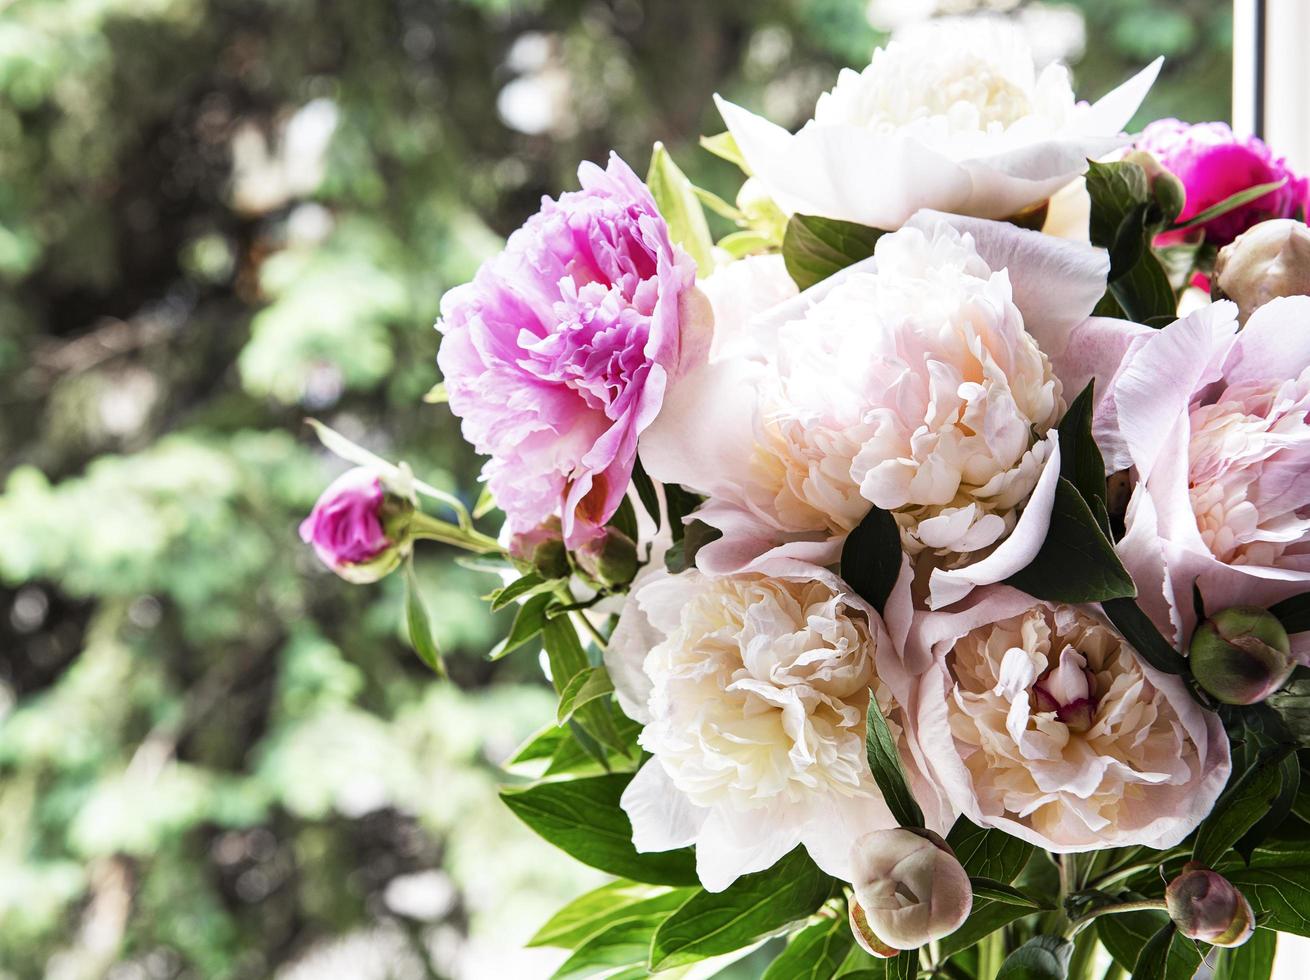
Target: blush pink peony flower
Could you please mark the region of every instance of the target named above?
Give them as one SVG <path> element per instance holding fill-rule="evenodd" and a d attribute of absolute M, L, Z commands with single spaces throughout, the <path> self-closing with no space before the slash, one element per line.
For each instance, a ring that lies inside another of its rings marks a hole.
<path fill-rule="evenodd" d="M 1152 670 L 1093 607 L 1050 604 L 1003 585 L 976 590 L 955 611 L 918 613 L 908 638 L 908 662 L 928 664 L 919 676 L 907 731 L 929 774 L 959 811 L 981 826 L 994 827 L 1057 853 L 1132 845 L 1164 848 L 1179 843 L 1209 812 L 1230 774 L 1229 744 L 1218 717 L 1198 706 L 1179 679 Z"/>
<path fill-rule="evenodd" d="M 667 383 L 690 337 L 689 321 L 705 314 L 694 287 L 695 263 L 675 246 L 648 190 L 623 161 L 613 154 L 606 170 L 585 162 L 578 171 L 582 190 L 543 200 L 542 209 L 509 238 L 505 251 L 483 264 L 473 281 L 443 296 L 438 328 L 445 334 L 438 358 L 454 413 L 461 417 L 464 436 L 490 458 L 483 473 L 513 532 L 530 530 L 557 514 L 570 548 L 592 537 L 617 509 L 630 481 L 638 437 L 659 412 Z"/>
<path fill-rule="evenodd" d="M 388 537 L 385 526 L 389 504 L 385 490 L 377 475 L 365 467 L 357 467 L 341 475 L 325 489 L 309 515 L 299 526 L 300 539 L 312 546 L 320 559 L 331 569 L 350 581 L 365 583 L 377 580 L 393 569 L 401 557 L 397 543 Z"/>
<path fill-rule="evenodd" d="M 1131 349 L 1113 386 L 1114 422 L 1138 481 L 1130 501 L 1120 552 L 1138 584 L 1144 608 L 1180 643 L 1187 642 L 1196 626 L 1192 587 L 1198 588 L 1210 611 L 1237 605 L 1263 608 L 1310 589 L 1310 329 L 1310 296 L 1277 298 L 1257 310 L 1239 333 L 1234 303 L 1214 303 L 1170 325 Z M 1292 634 L 1291 651 L 1301 663 L 1310 663 L 1310 633 Z"/>
<path fill-rule="evenodd" d="M 1152 154 L 1184 183 L 1187 198 L 1178 219 L 1183 222 L 1244 189 L 1286 178 L 1284 186 L 1203 224 L 1207 242 L 1220 246 L 1226 245 L 1247 229 L 1264 220 L 1305 214 L 1310 198 L 1310 181 L 1292 171 L 1282 157 L 1275 157 L 1269 147 L 1257 137 L 1237 137 L 1226 123 L 1213 122 L 1190 125 L 1175 119 L 1161 119 L 1146 126 L 1135 146 Z"/>
<path fill-rule="evenodd" d="M 901 715 L 892 690 L 909 687 L 879 616 L 829 571 L 797 562 L 777 561 L 766 572 L 710 578 L 693 569 L 676 575 L 649 564 L 637 579 L 604 658 L 624 712 L 644 725 L 639 742 L 652 755 L 625 790 L 621 802 L 632 823 L 634 845 L 641 851 L 660 851 L 695 844 L 699 879 L 708 890 L 720 891 L 741 875 L 767 868 L 800 844 L 827 873 L 852 881 L 851 842 L 871 830 L 896 826 L 870 772 L 865 745 L 865 721 L 871 687 L 894 732 L 899 732 Z M 955 815 L 941 816 L 934 793 L 911 766 L 909 774 L 930 822 L 941 831 Z"/>
<path fill-rule="evenodd" d="M 754 303 L 723 294 L 715 305 L 714 352 L 725 335 L 733 356 L 709 356 L 671 386 L 662 415 L 643 437 L 642 459 L 652 477 L 690 487 L 710 498 L 696 515 L 723 533 L 698 553 L 698 565 L 711 574 L 741 570 L 780 554 L 826 566 L 838 560 L 843 539 L 875 505 L 892 512 L 937 607 L 956 601 L 976 585 L 999 581 L 1031 562 L 1046 534 L 1059 466 L 1057 425 L 1072 392 L 1063 387 L 1051 359 L 1064 353 L 1104 291 L 1107 262 L 1103 251 L 1001 223 L 922 212 L 900 230 L 880 238 L 874 255 L 762 313 Z"/>

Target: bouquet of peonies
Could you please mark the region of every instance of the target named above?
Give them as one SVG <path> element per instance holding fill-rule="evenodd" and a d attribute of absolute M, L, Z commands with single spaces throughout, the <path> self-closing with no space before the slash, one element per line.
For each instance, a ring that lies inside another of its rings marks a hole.
<path fill-rule="evenodd" d="M 370 582 L 404 565 L 420 538 L 464 548 L 503 577 L 490 606 L 518 609 L 496 657 L 538 646 L 559 698 L 558 720 L 518 749 L 507 768 L 537 779 L 505 789 L 504 802 L 544 839 L 617 879 L 563 908 L 532 940 L 572 951 L 556 976 L 703 976 L 775 938 L 766 978 L 1193 977 L 1268 977 L 1278 930 L 1310 936 L 1310 790 L 1300 793 L 1301 751 L 1310 737 L 1310 547 L 1310 242 L 1307 185 L 1256 139 L 1239 139 L 1224 125 L 1155 121 L 1137 138 L 1122 133 L 1154 78 L 1158 62 L 1094 104 L 1076 102 L 1064 67 L 1037 69 L 1021 40 L 998 21 L 940 22 L 879 49 L 863 72 L 843 71 L 797 134 L 722 100 L 728 131 L 701 142 L 747 175 L 734 205 L 692 185 L 657 143 L 644 183 L 618 156 L 579 169 L 580 189 L 547 201 L 470 282 L 443 297 L 438 388 L 486 463 L 484 498 L 473 508 L 319 427 L 328 446 L 360 465 L 331 486 L 301 530 L 329 566 L 352 581 Z M 411 586 L 406 619 L 416 651 L 441 670 L 426 614 Z M 738 226 L 712 242 L 703 207 Z M 505 514 L 499 539 L 474 526 L 495 507 Z"/>

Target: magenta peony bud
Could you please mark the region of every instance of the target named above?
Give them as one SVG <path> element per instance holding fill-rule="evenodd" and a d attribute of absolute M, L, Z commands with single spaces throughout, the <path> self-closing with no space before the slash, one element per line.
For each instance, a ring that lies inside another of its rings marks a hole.
<path fill-rule="evenodd" d="M 395 569 L 409 549 L 407 530 L 414 510 L 412 503 L 400 496 L 386 492 L 380 479 L 369 469 L 361 467 L 348 470 L 329 485 L 299 529 L 302 540 L 312 545 L 319 558 L 343 579 L 359 584 L 375 582 Z"/>
<path fill-rule="evenodd" d="M 854 898 L 851 911 L 851 925 L 862 946 L 874 955 L 886 956 L 897 950 L 911 950 L 956 931 L 965 920 L 972 909 L 972 893 L 968 875 L 942 837 L 930 831 L 901 828 L 871 832 L 857 840 L 852 848 Z"/>
<path fill-rule="evenodd" d="M 1188 862 L 1178 876 L 1168 884 L 1165 894 L 1165 901 L 1170 917 L 1184 936 L 1222 947 L 1240 946 L 1249 939 L 1255 928 L 1254 914 L 1249 903 L 1239 890 L 1219 874 L 1196 862 Z"/>
<path fill-rule="evenodd" d="M 1301 220 L 1279 219 L 1262 222 L 1252 227 L 1219 252 L 1215 262 L 1213 290 L 1218 297 L 1231 299 L 1238 304 L 1240 322 L 1244 325 L 1254 311 L 1275 298 L 1298 295 L 1310 295 L 1310 229 Z"/>
<path fill-rule="evenodd" d="M 1192 674 L 1201 687 L 1221 702 L 1236 705 L 1248 705 L 1263 701 L 1283 686 L 1297 664 L 1291 655 L 1289 638 L 1281 623 L 1269 611 L 1256 607 L 1237 606 L 1221 611 L 1199 625 L 1193 635 L 1189 648 L 1189 658 Z"/>
<path fill-rule="evenodd" d="M 627 535 L 613 527 L 607 527 L 603 535 L 585 543 L 574 554 L 580 569 L 603 586 L 612 587 L 621 586 L 631 582 L 638 569 L 638 559 L 636 545 Z"/>

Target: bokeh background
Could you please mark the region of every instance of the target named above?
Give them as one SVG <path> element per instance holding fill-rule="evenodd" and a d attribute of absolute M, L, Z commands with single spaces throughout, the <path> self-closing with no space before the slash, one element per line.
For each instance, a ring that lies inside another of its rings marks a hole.
<path fill-rule="evenodd" d="M 483 656 L 501 628 L 477 598 L 493 583 L 434 547 L 420 556 L 421 581 L 455 683 L 437 684 L 400 637 L 400 582 L 352 588 L 322 570 L 296 538 L 296 523 L 341 464 L 322 453 L 301 422 L 308 413 L 472 501 L 478 465 L 446 407 L 420 402 L 436 376 L 434 320 L 442 290 L 465 279 L 547 195 L 575 187 L 575 164 L 618 150 L 641 172 L 657 137 L 696 182 L 731 197 L 736 173 L 696 147 L 696 136 L 721 130 L 709 97 L 715 90 L 791 125 L 804 120 L 841 65 L 861 66 L 890 28 L 928 15 L 1000 8 L 1024 25 L 1040 58 L 1071 63 L 1081 97 L 1095 99 L 1159 53 L 1169 60 L 1140 117 L 1227 118 L 1232 34 L 1228 5 L 1210 0 L 949 1 L 943 0 L 0 0 L 0 935 L 0 979 L 226 979 L 546 977 L 560 957 L 519 947 L 552 909 L 599 879 L 522 829 L 496 799 L 500 760 L 554 712 L 532 649 L 491 664 Z"/>

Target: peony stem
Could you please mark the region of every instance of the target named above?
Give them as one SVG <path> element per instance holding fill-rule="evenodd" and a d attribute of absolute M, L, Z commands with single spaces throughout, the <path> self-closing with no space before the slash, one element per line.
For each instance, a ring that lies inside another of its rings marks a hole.
<path fill-rule="evenodd" d="M 1164 899 L 1148 899 L 1143 900 L 1124 902 L 1107 905 L 1094 909 L 1075 920 L 1071 922 L 1066 934 L 1072 938 L 1098 917 L 1109 914 L 1118 914 L 1138 911 L 1159 910 L 1166 910 Z"/>
<path fill-rule="evenodd" d="M 464 529 L 417 510 L 411 517 L 410 534 L 414 539 L 432 540 L 482 554 L 503 553 L 503 548 L 496 540 L 472 528 Z"/>

